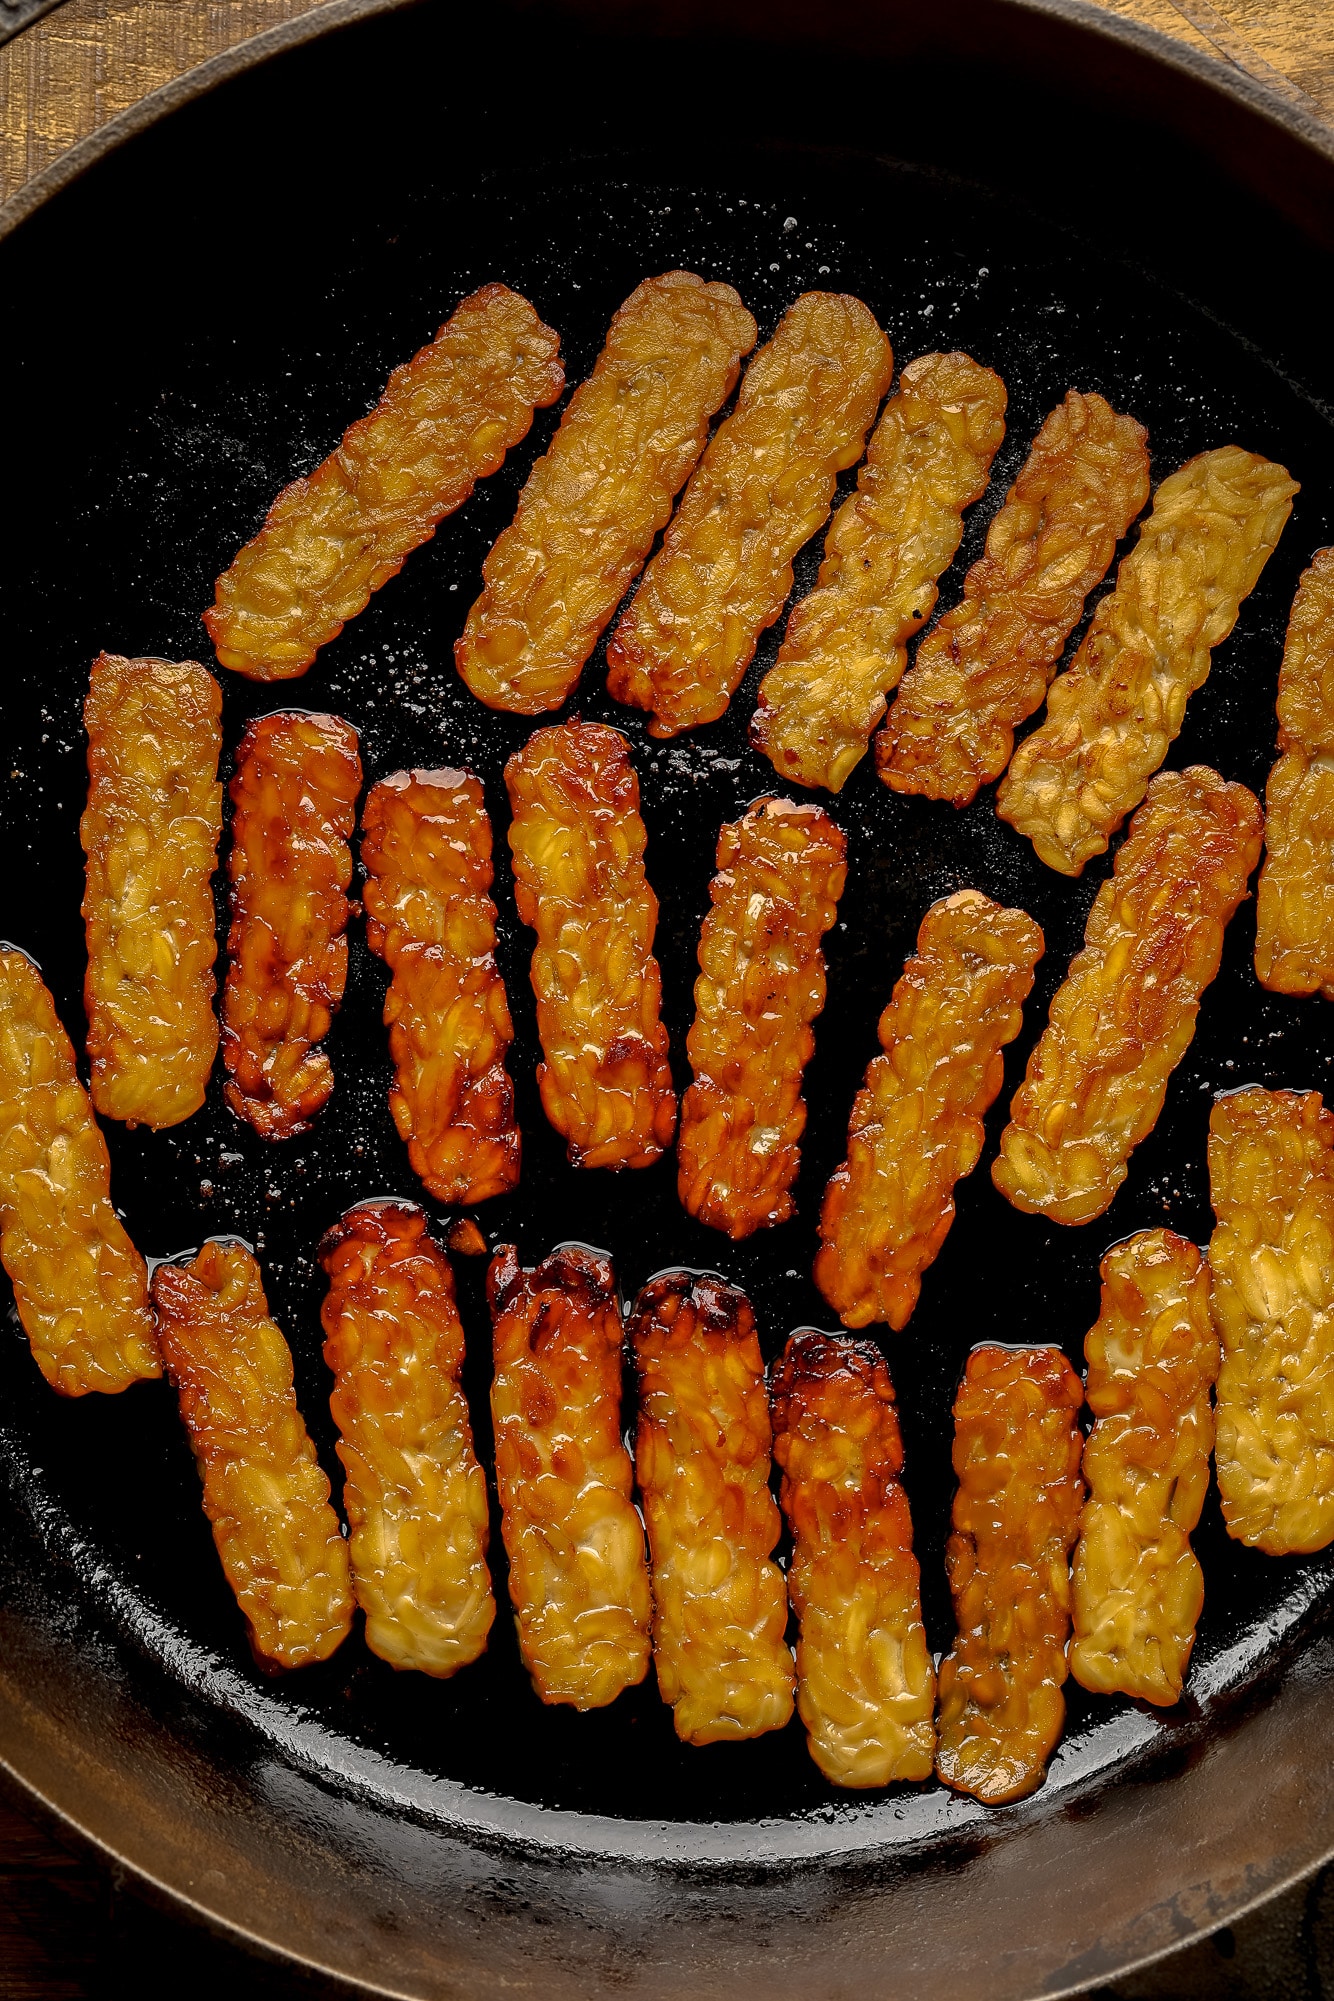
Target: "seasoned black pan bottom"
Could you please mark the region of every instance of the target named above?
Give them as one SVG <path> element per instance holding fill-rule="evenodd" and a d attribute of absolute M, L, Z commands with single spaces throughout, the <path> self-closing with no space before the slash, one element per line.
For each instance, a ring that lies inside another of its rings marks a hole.
<path fill-rule="evenodd" d="M 285 481 L 311 468 L 469 289 L 495 277 L 523 291 L 561 334 L 571 382 L 589 371 L 611 313 L 640 278 L 678 265 L 735 283 L 767 333 L 802 288 L 852 289 L 877 312 L 899 360 L 955 346 L 1000 371 L 1009 391 L 1008 436 L 941 596 L 949 605 L 1042 418 L 1071 386 L 1097 390 L 1148 425 L 1155 482 L 1195 451 L 1233 441 L 1283 461 L 1303 485 L 1284 540 L 1192 705 L 1172 762 L 1203 760 L 1259 789 L 1275 749 L 1273 703 L 1285 618 L 1300 569 L 1334 532 L 1334 438 L 1327 412 L 1244 340 L 1130 263 L 971 181 L 846 149 L 669 148 L 601 85 L 597 118 L 558 116 L 563 92 L 582 89 L 576 47 L 529 48 L 522 149 L 512 142 L 516 112 L 472 104 L 468 75 L 402 76 L 407 110 L 375 89 L 358 107 L 352 58 L 325 58 L 323 122 L 276 133 L 263 80 L 247 82 L 255 157 L 227 151 L 216 106 L 177 119 L 30 226 L 13 259 L 32 279 L 7 400 L 11 471 L 1 613 L 6 888 L 0 930 L 39 959 L 77 1044 L 81 1043 L 81 695 L 98 649 L 208 658 L 200 614 L 222 569 Z M 368 782 L 404 765 L 468 762 L 483 778 L 497 833 L 500 954 L 518 1032 L 512 1060 L 525 1145 L 521 1188 L 475 1212 L 489 1243 L 513 1239 L 528 1264 L 568 1237 L 609 1249 L 626 1296 L 665 1264 L 715 1267 L 751 1293 L 769 1359 L 795 1325 L 833 1323 L 809 1279 L 818 1209 L 885 1001 L 929 903 L 965 884 L 1023 906 L 1042 923 L 1048 946 L 979 1169 L 958 1191 L 958 1217 L 907 1330 L 883 1339 L 900 1402 L 928 1635 L 940 1651 L 953 1631 L 942 1563 L 950 1500 L 951 1401 L 968 1347 L 981 1340 L 1060 1342 L 1077 1362 L 1097 1305 L 1100 1255 L 1132 1230 L 1164 1223 L 1203 1243 L 1211 1226 L 1204 1147 L 1212 1094 L 1243 1083 L 1326 1088 L 1333 1050 L 1324 1005 L 1263 995 L 1252 974 L 1253 907 L 1242 908 L 1161 1120 L 1106 1217 L 1073 1231 L 1017 1215 L 986 1173 L 1004 1112 L 1111 858 L 1072 883 L 1044 869 L 983 796 L 966 813 L 888 794 L 867 759 L 829 810 L 849 836 L 849 885 L 827 949 L 829 996 L 805 1086 L 810 1112 L 795 1221 L 735 1247 L 682 1214 L 671 1161 L 623 1176 L 573 1171 L 539 1111 L 527 934 L 514 917 L 502 765 L 533 725 L 483 710 L 458 683 L 451 656 L 486 553 L 559 416 L 554 412 L 298 682 L 264 689 L 224 676 L 228 753 L 249 715 L 288 705 L 335 709 L 360 730 Z M 504 1601 L 504 1554 L 492 1520 L 499 1616 L 487 1656 L 446 1684 L 392 1672 L 355 1637 L 325 1666 L 275 1681 L 253 1667 L 199 1507 L 198 1481 L 165 1384 L 66 1404 L 40 1381 L 10 1308 L 0 1349 L 0 1443 L 52 1561 L 71 1563 L 125 1636 L 178 1682 L 241 1718 L 286 1757 L 426 1813 L 506 1825 L 511 1801 L 558 1811 L 566 1838 L 612 1848 L 635 1842 L 633 1823 L 675 1822 L 682 1852 L 728 1853 L 732 1823 L 769 1823 L 747 1849 L 913 1842 L 986 1816 L 934 1786 L 850 1797 L 823 1783 L 798 1726 L 748 1745 L 683 1749 L 651 1681 L 594 1716 L 542 1708 L 522 1674 Z M 317 1239 L 349 1204 L 370 1195 L 421 1196 L 388 1114 L 383 972 L 355 923 L 347 999 L 330 1041 L 337 1092 L 307 1137 L 270 1147 L 229 1116 L 216 1079 L 205 1110 L 170 1134 L 109 1130 L 116 1200 L 144 1253 L 163 1258 L 226 1231 L 254 1243 L 295 1358 L 301 1408 L 340 1490 L 320 1347 Z M 1230 1543 L 1212 1497 L 1197 1539 L 1208 1591 L 1186 1703 L 1164 1716 L 1069 1689 L 1069 1723 L 1048 1793 L 1122 1767 L 1169 1771 L 1325 1618 L 1334 1562 L 1271 1560 Z M 777 784 L 745 733 L 780 624 L 721 722 L 664 746 L 605 695 L 601 648 L 567 710 L 625 730 L 639 774 L 677 1084 L 682 1087 L 696 943 L 719 824 Z M 484 1260 L 457 1260 L 474 1425 L 489 1463 Z M 661 95 L 680 84 L 677 54 L 655 52 Z M 798 594 L 813 583 L 819 544 L 798 561 Z"/>

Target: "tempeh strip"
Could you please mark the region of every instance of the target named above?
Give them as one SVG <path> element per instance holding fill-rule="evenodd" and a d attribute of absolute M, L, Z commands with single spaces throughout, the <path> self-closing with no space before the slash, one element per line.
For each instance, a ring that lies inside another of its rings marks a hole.
<path fill-rule="evenodd" d="M 213 1239 L 185 1265 L 158 1265 L 151 1283 L 162 1349 L 203 1483 L 203 1504 L 227 1580 L 246 1619 L 255 1656 L 288 1669 L 306 1665 L 332 1655 L 350 1630 L 354 1609 L 347 1547 L 330 1501 L 330 1483 L 320 1466 L 295 1399 L 291 1353 L 270 1314 L 259 1268 L 251 1252 L 239 1242 Z"/>
<path fill-rule="evenodd" d="M 678 1146 L 678 1189 L 687 1212 L 738 1240 L 795 1213 L 790 1189 L 797 1175 L 806 1114 L 801 1078 L 815 1046 L 811 1024 L 824 1007 L 826 983 L 820 940 L 833 924 L 846 876 L 846 838 L 819 807 L 765 798 L 720 832 L 711 898 L 698 949 L 700 975 L 695 984 L 696 1015 L 686 1042 L 695 1078 L 683 1098 Z"/>
<path fill-rule="evenodd" d="M 577 1244 L 561 1245 L 531 1271 L 523 1271 L 512 1245 L 496 1250 L 486 1283 L 492 1312 L 495 1370 L 491 1393 L 504 1541 L 509 1561 L 509 1586 L 522 1658 L 541 1700 L 585 1710 L 604 1706 L 646 1676 L 650 1652 L 651 1603 L 642 1522 L 632 1503 L 633 1468 L 621 1431 L 622 1325 L 611 1261 Z"/>
<path fill-rule="evenodd" d="M 903 369 L 897 392 L 885 406 L 858 477 L 857 490 L 833 515 L 816 589 L 793 609 L 775 665 L 761 683 L 749 738 L 785 780 L 839 792 L 861 757 L 907 662 L 907 642 L 925 626 L 937 599 L 937 580 L 952 560 L 963 534 L 962 511 L 984 493 L 991 464 L 1005 433 L 1006 391 L 999 377 L 961 353 L 923 355 Z"/>
<path fill-rule="evenodd" d="M 538 933 L 530 970 L 544 1059 L 537 1076 L 546 1117 L 567 1142 L 570 1162 L 581 1167 L 640 1167 L 652 1163 L 669 1146 L 677 1119 L 666 1032 L 660 1018 L 661 976 L 652 948 L 659 906 L 643 870 L 646 835 L 628 744 L 620 732 L 589 722 L 539 729 L 506 765 L 505 776 L 514 816 L 509 832 L 518 916 Z"/>
<path fill-rule="evenodd" d="M 1334 547 L 1318 550 L 1299 584 L 1289 622 L 1278 689 L 1279 756 L 1271 770 L 1266 788 L 1265 859 L 1257 889 L 1256 974 L 1263 986 L 1280 993 L 1334 997 Z"/>
<path fill-rule="evenodd" d="M 804 1328 L 791 1336 L 774 1376 L 774 1456 L 783 1473 L 781 1502 L 794 1539 L 788 1590 L 801 1627 L 797 1645 L 798 1707 L 818 1768 L 835 1784 L 862 1788 L 930 1778 L 934 1765 L 936 1676 L 921 1617 L 919 1576 L 907 1499 L 900 1481 L 903 1452 L 892 1386 L 884 1361 L 873 1345 Z"/>
<path fill-rule="evenodd" d="M 878 1025 L 883 1054 L 873 1059 L 851 1111 L 847 1158 L 832 1176 L 824 1196 L 814 1280 L 846 1325 L 857 1328 L 880 1320 L 899 1330 L 907 1323 L 920 1293 L 922 1274 L 937 1256 L 955 1215 L 953 1185 L 975 1167 L 984 1141 L 983 1117 L 1003 1083 L 1003 1048 L 1016 1037 L 1044 943 L 1040 927 L 1021 910 L 1003 908 L 978 892 L 967 889 L 930 907 L 919 930 L 916 956 L 909 960 Z"/>
<path fill-rule="evenodd" d="M 1062 1731 L 1070 1612 L 1069 1552 L 1076 1535 L 1084 1489 L 1080 1476 L 1082 1384 L 1062 1352 L 1050 1347 L 1007 1348 L 987 1344 L 972 1350 L 954 1408 L 953 1464 L 958 1482 L 945 1558 L 958 1633 L 939 1669 L 937 1774 L 945 1784 L 991 1805 L 1017 1800 L 1037 1788 Z"/>
<path fill-rule="evenodd" d="M 465 1349 L 449 1260 L 427 1234 L 427 1218 L 417 1206 L 388 1200 L 364 1202 L 348 1212 L 320 1243 L 320 1260 L 331 1286 L 321 1309 L 325 1358 L 336 1380 L 329 1404 L 340 1436 L 353 1591 L 366 1619 L 366 1641 L 372 1651 L 396 1667 L 447 1677 L 482 1654 L 496 1612 L 487 1563 L 488 1507 L 485 1478 L 474 1451 L 468 1405 L 458 1382 Z"/>
<path fill-rule="evenodd" d="M 144 1264 L 110 1201 L 110 1163 L 106 1143 L 77 1074 L 72 1045 L 36 966 L 19 950 L 0 946 L 0 1257 L 13 1286 L 18 1316 L 43 1377 L 60 1393 L 74 1397 L 95 1390 L 113 1393 L 161 1372 Z"/>
<path fill-rule="evenodd" d="M 334 1089 L 328 1054 L 316 1046 L 328 1032 L 345 987 L 352 834 L 361 775 L 356 732 L 338 717 L 283 710 L 251 720 L 242 739 L 230 791 L 235 808 L 229 870 L 233 898 L 223 1005 L 223 1057 L 229 1076 L 224 1092 L 230 1108 L 268 1139 L 283 1139 L 304 1131 Z"/>
<path fill-rule="evenodd" d="M 445 1204 L 472 1204 L 508 1191 L 519 1179 L 521 1142 L 505 1058 L 513 1033 L 504 985 L 495 960 L 496 908 L 489 894 L 493 879 L 492 835 L 479 780 L 469 772 L 447 770 L 398 772 L 372 787 L 362 817 L 361 859 L 368 875 L 364 893 L 368 943 L 391 967 L 392 979 L 383 1010 L 397 1079 L 389 1094 L 390 1110 L 416 1172 L 431 1195 Z"/>
<path fill-rule="evenodd" d="M 616 699 L 652 712 L 650 735 L 666 738 L 722 715 L 753 656 L 760 634 L 779 617 L 793 585 L 793 558 L 829 514 L 838 473 L 855 463 L 892 373 L 891 347 L 867 307 L 849 295 L 806 293 L 797 300 L 747 368 L 734 410 L 717 430 L 688 486 L 665 537 L 608 647 L 608 688 Z"/>
<path fill-rule="evenodd" d="M 1149 497 L 1149 464 L 1145 430 L 1133 418 L 1116 413 L 1100 395 L 1072 390 L 1045 421 L 986 538 L 985 552 L 966 574 L 962 598 L 923 640 L 875 747 L 880 776 L 892 789 L 966 805 L 1005 770 L 1013 749 L 1015 729 L 1038 709 L 1089 593 L 1104 578 L 1118 543 Z"/>
<path fill-rule="evenodd" d="M 1135 546 L 1120 565 L 1115 588 L 1099 605 L 1071 666 L 1051 684 L 1044 722 L 1018 748 L 997 794 L 997 813 L 1032 841 L 1041 860 L 1063 873 L 1078 876 L 1089 859 L 1105 851 L 1112 836 L 1140 801 L 1182 725 L 1188 698 L 1208 677 L 1212 650 L 1227 637 L 1279 539 L 1298 487 L 1284 468 L 1231 445 L 1195 457 L 1161 484 Z"/>
<path fill-rule="evenodd" d="M 1208 1490 L 1214 1419 L 1210 1397 L 1221 1359 L 1210 1313 L 1208 1269 L 1196 1247 L 1166 1229 L 1142 1232 L 1107 1252 L 1101 1264 L 1102 1292 L 1099 1320 L 1086 1338 L 1087 1400 L 1096 1420 L 1084 1447 L 1082 1470 L 1088 1488 L 1073 1565 L 1073 1627 L 1070 1666 L 1076 1680 L 1089 1689 L 1169 1706 L 1179 1700 L 1204 1598 L 1203 1572 L 1189 1544 Z"/>
<path fill-rule="evenodd" d="M 219 1039 L 214 1009 L 216 936 L 211 883 L 221 831 L 222 796 L 217 774 L 221 749 L 220 690 L 198 663 L 123 658 L 102 653 L 93 665 L 83 716 L 88 738 L 89 793 L 79 832 L 87 862 L 83 906 L 88 955 L 84 992 L 93 1105 L 104 1115 L 157 1128 L 178 1124 L 202 1106 Z"/>
<path fill-rule="evenodd" d="M 1211 1115 L 1208 1151 L 1211 1191 L 1217 1223 L 1209 1245 L 1214 1319 L 1223 1345 L 1217 1394 L 1215 1463 L 1224 1516 L 1230 1536 L 1274 1555 L 1312 1552 L 1334 1542 L 1334 1117 L 1317 1092 L 1272 1092 L 1252 1088 L 1217 1098 Z"/>
<path fill-rule="evenodd" d="M 756 342 L 756 325 L 731 286 L 675 271 L 642 282 L 615 314 L 593 373 L 572 395 L 547 453 L 537 461 L 522 492 L 514 521 L 499 537 L 483 565 L 485 586 L 454 649 L 458 671 L 472 692 L 489 706 L 530 715 L 558 708 L 574 688 L 584 665 L 671 513 L 673 499 L 695 466 L 707 440 L 709 420 L 732 393 L 743 357 Z"/>
<path fill-rule="evenodd" d="M 655 1662 L 660 1693 L 673 1710 L 677 1735 L 690 1744 L 749 1738 L 785 1726 L 793 1710 L 794 1667 L 785 1639 L 787 1602 L 783 1576 L 771 1556 L 782 1526 L 770 1488 L 771 1421 L 754 1315 L 745 1295 L 714 1275 L 678 1271 L 661 1274 L 641 1289 L 628 1326 L 640 1381 L 636 1463 L 652 1559 Z"/>
<path fill-rule="evenodd" d="M 1201 998 L 1219 969 L 1225 929 L 1242 899 L 1261 848 L 1261 813 L 1254 794 L 1203 766 L 1156 776 L 1117 854 L 1113 874 L 1100 888 L 1086 923 L 1085 942 L 1052 1000 L 1047 1026 L 1030 1057 L 1024 1082 L 1014 1096 L 991 1175 L 996 1186 L 1017 1208 L 1068 1224 L 1086 1223 L 1105 1211 L 1126 1178 L 1130 1153 L 1151 1132 L 1162 1109 L 1171 1076 L 1194 1036 Z"/>
<path fill-rule="evenodd" d="M 462 301 L 431 343 L 392 374 L 376 408 L 350 428 L 329 458 L 278 495 L 261 530 L 217 581 L 215 604 L 203 616 L 221 664 L 256 680 L 286 679 L 305 673 L 317 654 L 400 568 L 408 555 L 432 536 L 440 521 L 466 501 L 478 479 L 493 474 L 530 429 L 535 408 L 553 404 L 565 385 L 557 334 L 543 323 L 527 300 L 500 284 L 488 284 Z"/>

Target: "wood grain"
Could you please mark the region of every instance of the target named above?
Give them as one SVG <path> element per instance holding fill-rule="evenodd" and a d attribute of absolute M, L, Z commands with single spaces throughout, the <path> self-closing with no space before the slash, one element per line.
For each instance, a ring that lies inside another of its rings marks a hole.
<path fill-rule="evenodd" d="M 310 9 L 316 0 L 67 0 L 0 48 L 0 202 L 5 202 L 76 143 L 152 92 L 206 60 Z M 1334 9 L 1329 0 L 1110 0 L 1110 10 L 1153 26 L 1199 50 L 1211 52 L 1287 91 L 1297 91 L 1334 125 Z"/>

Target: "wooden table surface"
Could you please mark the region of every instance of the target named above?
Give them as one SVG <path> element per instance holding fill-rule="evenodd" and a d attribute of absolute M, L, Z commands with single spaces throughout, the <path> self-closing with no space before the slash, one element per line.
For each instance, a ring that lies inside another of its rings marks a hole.
<path fill-rule="evenodd" d="M 191 2001 L 270 2001 L 323 1991 L 322 1986 L 254 1962 L 234 1948 L 156 1910 L 94 1863 L 62 1845 L 19 1808 L 0 1799 L 0 2001 L 86 2001 L 125 1994 L 146 1998 L 186 1989 Z M 321 0 L 65 0 L 0 47 L 0 203 L 6 202 L 78 142 L 203 61 L 318 6 Z M 1099 1991 L 1098 2001 L 1334 2001 L 1334 1876 L 1334 1870 L 1159 1967 Z M 1334 125 L 1334 0 L 1109 0 L 1112 9 L 1225 59 L 1307 105 Z"/>

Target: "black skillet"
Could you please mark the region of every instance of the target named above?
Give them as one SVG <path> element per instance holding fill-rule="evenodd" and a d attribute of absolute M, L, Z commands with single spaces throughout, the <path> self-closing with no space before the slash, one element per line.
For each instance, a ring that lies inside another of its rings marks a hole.
<path fill-rule="evenodd" d="M 1300 117 L 1209 64 L 1076 5 L 524 7 L 463 11 L 439 0 L 306 43 L 157 124 L 35 213 L 5 244 L 7 467 L 1 613 L 4 933 L 37 956 L 77 1042 L 81 1037 L 81 692 L 98 649 L 208 657 L 198 611 L 280 486 L 315 463 L 468 289 L 502 277 L 560 330 L 571 382 L 589 370 L 611 312 L 641 276 L 679 265 L 735 282 L 766 332 L 801 288 L 850 288 L 876 310 L 900 358 L 958 345 L 1004 375 L 1010 432 L 942 594 L 948 603 L 1041 419 L 1071 384 L 1101 391 L 1148 424 L 1155 479 L 1198 450 L 1233 440 L 1284 461 L 1303 484 L 1291 524 L 1172 753 L 1261 788 L 1274 746 L 1273 698 L 1286 614 L 1300 568 L 1334 532 L 1334 377 L 1324 340 L 1334 222 L 1334 156 Z M 395 1995 L 678 1996 L 1049 1996 L 1092 1985 L 1231 1916 L 1334 1851 L 1330 1734 L 1334 1560 L 1276 1562 L 1231 1544 L 1212 1500 L 1197 1539 L 1209 1590 L 1186 1702 L 1165 1715 L 1069 1690 L 1069 1727 L 1043 1790 L 993 1813 L 935 1788 L 843 1795 L 821 1782 L 797 1726 L 746 1746 L 682 1749 L 651 1683 L 592 1717 L 543 1709 L 529 1690 L 503 1616 L 486 1658 L 446 1685 L 391 1672 L 355 1636 L 328 1665 L 276 1682 L 254 1671 L 199 1508 L 197 1479 L 165 1384 L 70 1405 L 42 1385 L 9 1309 L 0 1346 L 0 1452 L 8 1499 L 0 1567 L 0 1755 L 24 1784 L 149 1883 L 264 1946 Z M 1024 906 L 1044 925 L 1048 953 L 988 1131 L 991 1142 L 1109 861 L 1072 883 L 1047 872 L 983 797 L 966 813 L 890 796 L 866 762 L 830 809 L 848 834 L 851 867 L 806 1094 L 811 1111 L 795 1222 L 737 1248 L 682 1215 L 670 1162 L 620 1177 L 571 1171 L 537 1106 L 533 1009 L 502 837 L 497 897 L 526 1155 L 520 1191 L 477 1212 L 488 1242 L 514 1238 L 526 1263 L 570 1236 L 609 1248 L 626 1294 L 666 1263 L 716 1267 L 751 1291 L 770 1358 L 793 1325 L 831 1321 L 809 1281 L 817 1209 L 884 1001 L 930 901 L 967 883 Z M 1251 908 L 1242 909 L 1160 1123 L 1106 1217 L 1067 1231 L 1013 1213 L 978 1170 L 908 1330 L 884 1340 L 899 1394 L 929 1636 L 944 1648 L 951 1394 L 972 1343 L 1058 1340 L 1078 1359 L 1107 1245 L 1153 1223 L 1207 1238 L 1206 1129 L 1213 1092 L 1242 1082 L 1325 1087 L 1334 1053 L 1324 1006 L 1264 996 L 1251 973 Z M 161 1257 L 228 1230 L 257 1245 L 323 1461 L 336 1474 L 318 1325 L 317 1238 L 355 1198 L 418 1191 L 386 1110 L 383 974 L 355 927 L 348 998 L 330 1042 L 339 1087 L 308 1137 L 268 1147 L 229 1117 L 219 1097 L 174 1133 L 109 1131 L 116 1197 L 142 1250 Z M 455 679 L 451 649 L 493 540 L 557 411 L 296 684 L 263 689 L 224 675 L 228 746 L 249 716 L 290 703 L 338 710 L 360 729 L 368 779 L 406 764 L 471 763 L 504 834 L 503 762 L 531 725 L 481 709 Z M 744 733 L 776 627 L 726 719 L 664 747 L 606 697 L 599 653 L 569 708 L 627 731 L 643 787 L 667 1016 L 679 1070 L 717 826 L 775 783 Z M 488 1453 L 483 1260 L 458 1260 L 475 1423 Z"/>

